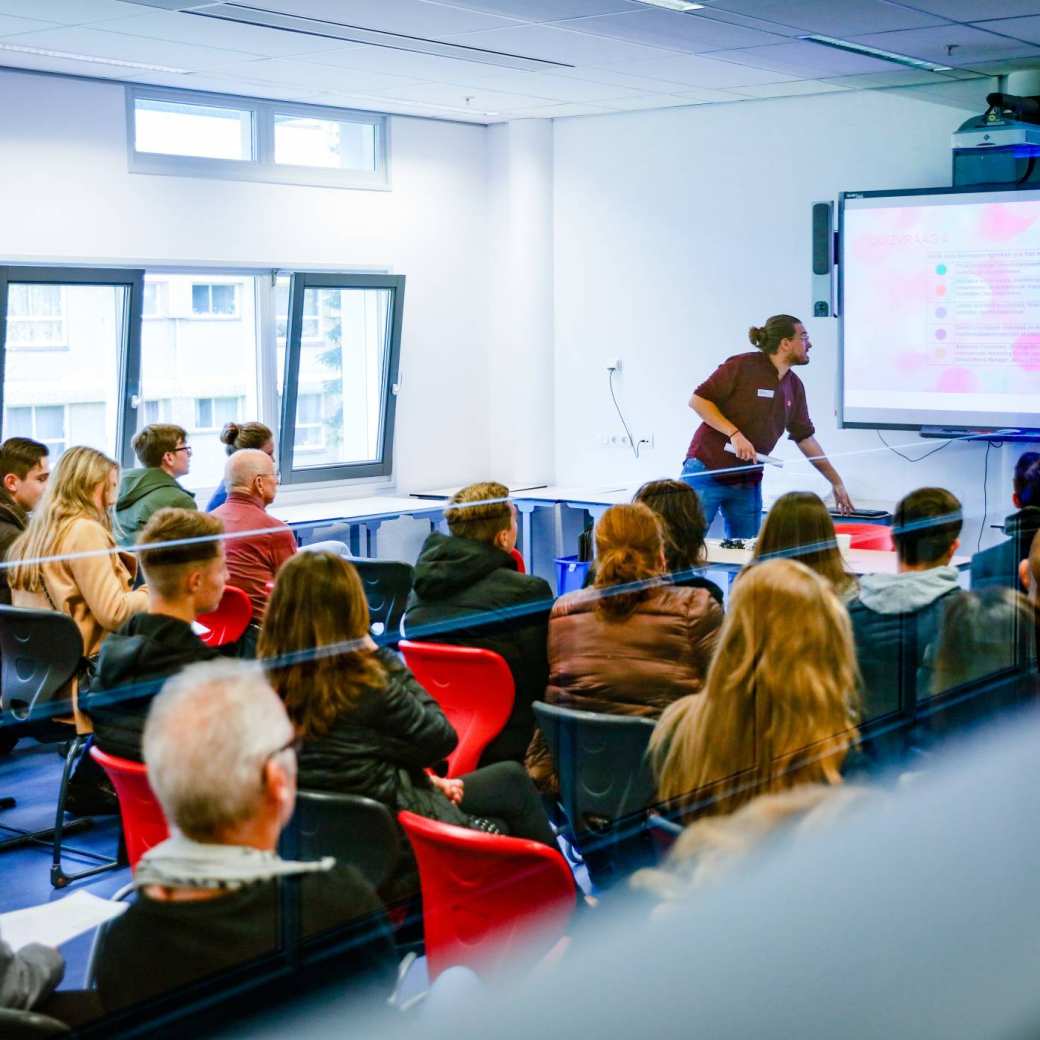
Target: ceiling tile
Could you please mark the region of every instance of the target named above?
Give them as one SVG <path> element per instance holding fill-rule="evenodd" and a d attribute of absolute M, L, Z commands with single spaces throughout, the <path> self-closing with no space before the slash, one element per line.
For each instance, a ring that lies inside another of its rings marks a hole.
<path fill-rule="evenodd" d="M 975 23 L 976 27 L 984 30 L 988 30 L 1029 42 L 1040 44 L 1040 14 L 1029 17 L 1023 17 L 980 22 Z M 1040 0 L 1036 0 L 1039 7 Z"/>
<path fill-rule="evenodd" d="M 681 107 L 690 107 L 712 102 L 692 96 L 684 96 L 673 94 L 645 94 L 632 98 L 611 102 L 603 107 L 607 107 L 612 111 L 629 111 Z M 732 101 L 737 101 L 742 99 L 732 96 L 726 99 Z"/>
<path fill-rule="evenodd" d="M 589 103 L 563 103 L 518 110 L 509 115 L 509 119 L 521 119 L 536 118 L 541 119 L 608 114 L 610 110 L 604 107 Z"/>
<path fill-rule="evenodd" d="M 479 88 L 533 95 L 554 100 L 572 102 L 593 102 L 622 97 L 634 97 L 642 92 L 629 87 L 600 83 L 575 76 L 565 77 L 549 74 L 535 73 L 513 70 L 497 70 L 500 74 L 486 77 L 472 83 Z M 465 85 L 467 81 L 463 79 L 456 79 L 449 82 Z M 659 83 L 656 90 L 662 89 Z"/>
<path fill-rule="evenodd" d="M 652 62 L 623 66 L 626 71 L 643 75 L 652 76 L 694 87 L 711 87 L 717 89 L 740 89 L 745 85 L 779 82 L 798 78 L 772 69 L 751 67 L 753 59 L 747 57 L 745 66 L 713 57 L 667 54 Z M 734 53 L 752 55 L 760 51 L 774 51 L 774 47 Z M 812 74 L 810 69 L 801 71 L 802 78 L 810 78 Z"/>
<path fill-rule="evenodd" d="M 319 97 L 324 93 L 312 87 L 304 85 L 297 86 L 211 72 L 201 72 L 178 76 L 160 73 L 134 74 L 134 80 L 184 89 L 285 101 L 304 101 Z M 314 103 L 324 104 L 323 100 Z M 370 98 L 368 107 L 373 103 Z"/>
<path fill-rule="evenodd" d="M 62 27 L 55 23 L 0 14 L 0 36 L 11 36 L 16 34 Z"/>
<path fill-rule="evenodd" d="M 769 69 L 790 74 L 796 78 L 806 79 L 819 78 L 875 71 L 891 70 L 893 64 L 882 60 L 838 50 L 804 41 L 793 41 L 788 43 L 741 50 L 720 51 L 712 54 L 711 58 L 743 64 L 758 69 Z"/>
<path fill-rule="evenodd" d="M 626 65 L 615 67 L 585 66 L 553 73 L 557 75 L 626 88 L 649 93 L 674 90 L 689 85 L 681 79 L 670 80 L 666 75 L 655 76 L 656 68 L 648 68 L 645 75 L 629 73 Z M 685 57 L 668 55 L 667 61 L 675 57 Z M 724 63 L 716 63 L 728 68 Z"/>
<path fill-rule="evenodd" d="M 1036 0 L 909 0 L 911 6 L 923 11 L 951 19 L 969 22 L 977 21 L 981 18 L 999 18 L 1040 13 L 1040 6 Z"/>
<path fill-rule="evenodd" d="M 777 41 L 777 35 L 743 27 L 701 16 L 700 12 L 683 13 L 664 10 L 646 10 L 633 13 L 585 19 L 571 25 L 580 26 L 581 32 L 622 39 L 629 42 L 693 53 L 731 48 L 765 45 Z"/>
<path fill-rule="evenodd" d="M 92 28 L 64 26 L 59 28 L 21 34 L 16 39 L 22 45 L 69 52 L 88 56 L 154 64 L 190 70 L 198 70 L 258 57 L 248 52 L 188 45 L 111 33 Z M 91 67 L 85 62 L 83 68 Z"/>
<path fill-rule="evenodd" d="M 447 84 L 434 84 L 430 83 L 379 92 L 389 98 L 420 101 L 429 104 L 444 104 L 464 110 L 471 109 L 478 111 L 507 111 L 540 106 L 557 99 L 482 89 L 474 89 Z"/>
<path fill-rule="evenodd" d="M 555 21 L 638 10 L 643 5 L 627 0 L 442 0 L 450 6 L 533 22 Z"/>
<path fill-rule="evenodd" d="M 943 23 L 940 18 L 904 6 L 888 3 L 883 0 L 859 0 L 853 3 L 840 3 L 833 0 L 719 0 L 711 6 L 712 12 L 725 11 L 753 15 L 764 22 L 775 22 L 801 30 L 840 37 L 864 33 L 924 27 Z"/>
<path fill-rule="evenodd" d="M 976 61 L 992 60 L 1004 57 L 1024 57 L 1040 53 L 1040 49 L 1035 45 L 1021 42 L 968 26 L 952 24 L 940 27 L 856 36 L 855 41 L 894 52 L 945 64 L 956 65 L 969 65 Z M 951 56 L 947 50 L 948 45 L 956 45 Z"/>
<path fill-rule="evenodd" d="M 96 64 L 88 64 L 78 61 L 47 56 L 0 50 L 0 66 L 4 70 L 44 71 L 72 76 L 81 76 L 88 75 L 92 78 L 124 80 L 129 77 L 127 67 Z M 188 76 L 176 76 L 178 86 L 185 87 Z M 134 69 L 132 78 L 136 80 L 146 74 L 142 71 Z"/>
<path fill-rule="evenodd" d="M 284 83 L 343 93 L 357 91 L 372 93 L 407 87 L 423 81 L 417 77 L 403 77 L 368 71 L 362 71 L 328 65 L 311 63 L 296 59 L 263 59 L 244 63 L 225 64 L 218 69 L 223 75 L 236 76 L 274 83 Z"/>
<path fill-rule="evenodd" d="M 136 10 L 133 6 L 114 0 L 0 0 L 0 14 L 31 18 L 42 18 L 47 21 L 69 25 L 78 24 L 86 24 L 112 18 L 125 17 Z"/>
<path fill-rule="evenodd" d="M 415 116 L 421 118 L 445 118 L 459 121 L 483 124 L 497 120 L 499 116 L 489 117 L 480 112 L 462 109 L 456 109 L 446 105 L 426 104 L 414 101 L 391 99 L 380 99 L 378 106 L 374 105 L 371 98 L 363 94 L 348 94 L 328 93 L 312 100 L 314 104 L 345 109 L 368 109 L 393 114 Z"/>
<path fill-rule="evenodd" d="M 741 87 L 738 92 L 750 98 L 762 99 L 798 96 L 837 92 L 848 89 L 838 80 L 825 81 L 821 80 L 803 80 L 780 83 L 775 83 Z"/>
<path fill-rule="evenodd" d="M 339 49 L 306 55 L 308 62 L 346 68 L 448 82 L 476 82 L 489 75 L 504 71 L 501 66 L 373 45 L 357 44 L 345 44 Z"/>

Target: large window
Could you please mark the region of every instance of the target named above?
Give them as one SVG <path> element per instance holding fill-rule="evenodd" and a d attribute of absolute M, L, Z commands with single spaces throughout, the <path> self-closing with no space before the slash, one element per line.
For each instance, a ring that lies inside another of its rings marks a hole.
<path fill-rule="evenodd" d="M 66 346 L 65 297 L 63 287 L 59 285 L 38 285 L 16 284 L 11 287 L 8 305 L 8 336 L 7 343 L 9 348 L 48 348 Z"/>
<path fill-rule="evenodd" d="M 388 121 L 386 115 L 232 96 L 137 86 L 127 86 L 127 114 L 129 165 L 131 172 L 215 177 L 341 187 L 383 189 L 388 187 Z"/>

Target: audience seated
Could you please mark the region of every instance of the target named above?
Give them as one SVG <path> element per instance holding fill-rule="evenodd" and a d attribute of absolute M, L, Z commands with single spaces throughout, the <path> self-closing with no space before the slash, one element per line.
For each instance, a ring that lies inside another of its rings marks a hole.
<path fill-rule="evenodd" d="M 301 934 L 306 937 L 333 929 L 352 928 L 357 940 L 335 962 L 343 984 L 366 982 L 384 1000 L 394 985 L 396 957 L 382 908 L 370 887 L 352 867 L 338 867 L 331 858 L 306 863 L 283 860 L 276 852 L 280 832 L 293 813 L 296 791 L 295 733 L 283 707 L 255 665 L 229 660 L 191 665 L 167 683 L 154 701 L 144 732 L 144 755 L 151 785 L 171 825 L 171 838 L 147 851 L 135 871 L 136 901 L 106 929 L 96 954 L 98 992 L 108 1011 L 162 995 L 186 984 L 282 950 L 281 889 L 288 880 L 299 885 Z"/>
<path fill-rule="evenodd" d="M 958 546 L 962 522 L 961 503 L 946 489 L 926 487 L 907 494 L 898 504 L 894 513 L 893 534 L 897 556 L 898 573 L 866 575 L 861 578 L 859 595 L 849 605 L 861 670 L 866 680 L 865 699 L 869 717 L 873 704 L 892 705 L 908 692 L 879 689 L 883 673 L 891 670 L 890 663 L 910 654 L 910 671 L 924 667 L 926 650 L 936 638 L 946 606 L 959 590 L 958 570 L 950 564 Z M 921 672 L 921 689 L 928 689 L 928 676 Z"/>
<path fill-rule="evenodd" d="M 830 582 L 835 592 L 844 600 L 850 599 L 857 593 L 858 587 L 855 577 L 847 571 L 837 543 L 833 522 L 827 507 L 819 496 L 811 492 L 791 492 L 778 497 L 770 510 L 759 534 L 752 555 L 752 563 L 773 558 L 789 558 L 798 559 Z"/>
<path fill-rule="evenodd" d="M 277 496 L 278 479 L 272 458 L 264 451 L 256 449 L 242 449 L 229 456 L 225 476 L 229 491 L 227 501 L 212 513 L 223 522 L 227 535 L 233 536 L 241 532 L 254 532 L 241 537 L 229 537 L 226 543 L 226 554 L 230 583 L 246 592 L 253 606 L 254 618 L 251 626 L 253 641 L 266 610 L 270 589 L 281 566 L 297 552 L 296 540 L 288 526 L 268 513 L 267 508 Z"/>
<path fill-rule="evenodd" d="M 708 589 L 671 586 L 665 583 L 666 566 L 662 522 L 646 504 L 615 505 L 606 511 L 594 528 L 598 563 L 595 586 L 565 595 L 554 605 L 549 622 L 549 679 L 544 698 L 550 703 L 581 710 L 656 718 L 672 701 L 701 691 L 724 614 Z M 528 771 L 541 791 L 556 792 L 555 768 L 541 732 L 537 731 L 527 756 Z M 641 587 L 614 592 L 612 586 L 638 583 Z"/>
<path fill-rule="evenodd" d="M 542 697 L 548 673 L 546 635 L 548 614 L 553 598 L 552 589 L 541 577 L 518 573 L 511 552 L 517 541 L 516 509 L 508 500 L 509 490 L 502 484 L 487 482 L 468 486 L 454 495 L 445 515 L 451 534 L 432 533 L 424 543 L 415 568 L 414 587 L 403 622 L 409 638 L 481 648 L 500 654 L 508 665 L 515 681 L 514 710 L 499 736 L 488 745 L 481 758 L 482 766 L 501 761 L 522 762 L 534 729 L 532 702 Z M 439 626 L 427 635 L 421 630 L 427 625 Z"/>
<path fill-rule="evenodd" d="M 5 558 L 12 543 L 26 529 L 29 514 L 35 509 L 45 489 L 49 475 L 48 448 L 42 443 L 24 437 L 10 437 L 0 445 L 0 560 Z M 11 594 L 6 569 L 0 569 L 0 603 L 11 604 Z"/>
<path fill-rule="evenodd" d="M 518 763 L 502 762 L 483 767 L 458 779 L 447 780 L 428 774 L 454 749 L 458 737 L 434 699 L 418 683 L 396 654 L 386 648 L 378 649 L 368 634 L 369 612 L 357 570 L 335 553 L 300 553 L 283 567 L 272 594 L 259 645 L 260 654 L 267 664 L 272 685 L 281 696 L 302 740 L 299 781 L 302 788 L 363 795 L 381 802 L 394 814 L 403 809 L 445 822 L 487 830 L 494 829 L 556 847 L 552 831 L 535 790 Z M 395 897 L 417 890 L 414 861 L 406 855 L 388 889 Z"/>
<path fill-rule="evenodd" d="M 14 606 L 59 610 L 72 617 L 82 634 L 84 657 L 95 658 L 107 634 L 120 628 L 131 616 L 147 608 L 148 590 L 131 588 L 138 564 L 131 554 L 118 552 L 113 536 L 109 510 L 115 498 L 119 470 L 116 462 L 95 449 L 80 446 L 69 449 L 60 457 L 37 509 L 33 512 L 26 529 L 11 546 L 7 558 L 13 565 L 8 574 Z"/>
<path fill-rule="evenodd" d="M 163 681 L 186 665 L 215 658 L 220 652 L 205 645 L 190 627 L 197 616 L 215 610 L 223 593 L 227 576 L 220 520 L 207 514 L 166 507 L 153 514 L 138 541 L 138 557 L 148 583 L 148 610 L 135 615 L 102 645 L 97 671 L 86 707 L 92 721 L 97 745 L 105 752 L 134 761 L 142 761 L 141 736 L 150 704 Z"/>
<path fill-rule="evenodd" d="M 667 572 L 666 577 L 671 584 L 683 587 L 706 588 L 721 607 L 725 605 L 723 592 L 717 584 L 699 573 L 706 563 L 707 555 L 705 540 L 707 525 L 697 492 L 688 484 L 679 480 L 661 479 L 645 483 L 635 494 L 632 501 L 644 504 L 654 511 L 662 521 Z M 595 584 L 596 565 L 594 560 L 588 568 L 584 585 L 588 587 Z"/>
<path fill-rule="evenodd" d="M 703 693 L 682 698 L 664 712 L 652 736 L 650 748 L 660 798 L 679 807 L 688 815 L 726 815 L 761 795 L 783 791 L 806 783 L 839 784 L 845 755 L 858 738 L 854 723 L 858 712 L 857 670 L 849 618 L 829 582 L 798 561 L 775 559 L 759 563 L 743 573 L 733 587 L 729 607 Z"/>
<path fill-rule="evenodd" d="M 971 588 L 977 589 L 995 585 L 1010 588 L 1016 587 L 1020 562 L 1028 556 L 1033 537 L 1040 528 L 1040 452 L 1026 452 L 1018 460 L 1014 470 L 1012 501 L 1017 511 L 1005 517 L 1004 528 L 1007 539 L 974 555 L 971 562 Z"/>
<path fill-rule="evenodd" d="M 273 433 L 270 428 L 260 422 L 248 422 L 240 424 L 231 422 L 226 424 L 220 432 L 220 441 L 224 444 L 228 457 L 238 450 L 249 449 L 261 450 L 274 459 L 275 447 Z M 222 480 L 212 495 L 206 508 L 206 512 L 213 512 L 226 501 L 228 494 L 227 480 Z"/>
<path fill-rule="evenodd" d="M 162 508 L 196 509 L 195 496 L 180 485 L 176 479 L 189 473 L 192 449 L 187 444 L 187 433 L 182 427 L 171 424 L 153 424 L 144 427 L 133 439 L 134 451 L 144 468 L 126 471 L 121 481 L 115 509 L 115 528 L 118 540 L 123 545 L 132 545 L 152 514 Z"/>

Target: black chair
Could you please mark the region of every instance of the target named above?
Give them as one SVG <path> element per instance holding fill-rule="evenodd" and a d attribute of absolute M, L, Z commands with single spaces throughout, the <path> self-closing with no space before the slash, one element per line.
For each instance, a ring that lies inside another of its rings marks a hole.
<path fill-rule="evenodd" d="M 64 817 L 67 789 L 73 769 L 92 739 L 89 734 L 76 734 L 72 726 L 56 726 L 52 719 L 72 712 L 71 692 L 83 659 L 81 634 L 71 618 L 60 612 L 0 605 L 0 710 L 4 721 L 28 725 L 43 740 L 72 740 L 66 755 L 59 789 L 54 827 L 36 832 L 17 832 L 17 836 L 0 842 L 0 851 L 30 843 L 51 843 L 53 851 L 51 882 L 54 887 L 60 888 L 75 880 L 116 868 L 119 862 L 82 849 L 69 850 L 90 860 L 100 861 L 100 865 L 71 875 L 65 873 L 62 864 L 62 837 L 91 828 L 93 820 L 85 817 L 66 824 Z"/>
<path fill-rule="evenodd" d="M 412 586 L 414 570 L 412 566 L 403 562 L 362 559 L 351 560 L 361 579 L 370 613 L 372 637 L 381 645 L 388 644 L 396 645 L 400 638 L 400 625 Z"/>
<path fill-rule="evenodd" d="M 348 794 L 299 790 L 293 817 L 282 837 L 283 850 L 288 857 L 309 860 L 332 855 L 338 862 L 354 866 L 373 887 L 378 889 L 391 874 L 400 856 L 400 841 L 398 829 L 389 812 L 383 804 L 370 798 Z"/>
<path fill-rule="evenodd" d="M 560 802 L 569 824 L 568 839 L 582 852 L 591 869 L 590 853 L 604 853 L 611 857 L 623 843 L 646 832 L 649 809 L 655 798 L 655 786 L 647 756 L 648 744 L 655 722 L 646 718 L 586 712 L 535 702 L 533 706 L 536 719 L 547 744 L 559 778 Z"/>
<path fill-rule="evenodd" d="M 48 1016 L 30 1011 L 7 1009 L 0 1009 L 0 1035 L 7 1040 L 33 1040 L 39 1038 L 71 1035 L 71 1030 L 66 1024 Z"/>

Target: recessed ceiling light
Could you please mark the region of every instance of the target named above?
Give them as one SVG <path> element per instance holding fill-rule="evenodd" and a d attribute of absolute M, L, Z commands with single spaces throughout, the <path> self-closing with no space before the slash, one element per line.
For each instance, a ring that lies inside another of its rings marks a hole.
<path fill-rule="evenodd" d="M 705 5 L 703 3 L 691 2 L 688 0 L 637 0 L 637 2 L 674 11 L 685 12 L 703 9 Z"/>
<path fill-rule="evenodd" d="M 818 34 L 811 34 L 799 38 L 805 41 L 852 53 L 859 54 L 917 69 L 934 72 L 943 72 L 952 71 L 952 67 L 905 55 Z"/>
<path fill-rule="evenodd" d="M 93 56 L 64 51 L 21 46 L 4 43 L 0 43 L 0 49 L 7 51 L 106 65 L 125 68 L 185 75 L 189 74 L 190 70 L 153 64 Z"/>

